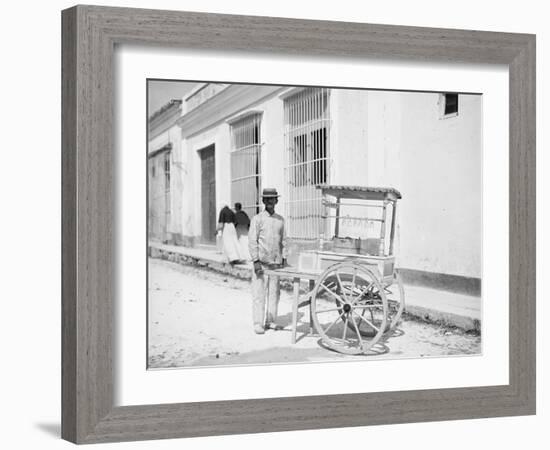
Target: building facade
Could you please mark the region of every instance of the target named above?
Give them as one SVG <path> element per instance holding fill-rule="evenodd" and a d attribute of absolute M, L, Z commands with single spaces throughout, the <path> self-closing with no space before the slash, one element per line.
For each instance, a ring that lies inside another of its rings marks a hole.
<path fill-rule="evenodd" d="M 181 243 L 178 239 L 178 234 L 181 227 L 182 212 L 180 208 L 182 188 L 182 175 L 178 168 L 178 163 L 173 156 L 180 153 L 181 143 L 181 131 L 176 121 L 181 117 L 182 107 L 182 100 L 172 100 L 149 118 L 148 125 L 147 189 L 148 233 L 148 238 L 155 241 Z"/>
<path fill-rule="evenodd" d="M 482 173 L 481 96 L 467 95 L 230 84 L 198 84 L 177 106 L 175 102 L 150 119 L 149 152 L 149 238 L 189 246 L 214 243 L 217 214 L 223 206 L 240 202 L 250 217 L 261 209 L 260 195 L 262 187 L 276 187 L 282 195 L 277 209 L 285 216 L 287 232 L 292 241 L 291 260 L 303 248 L 314 247 L 320 235 L 327 234 L 317 184 L 330 184 L 395 187 L 404 195 L 399 205 L 395 249 L 398 267 L 420 275 L 439 274 L 479 281 L 481 274 L 481 187 Z M 164 178 L 157 173 L 163 166 Z"/>

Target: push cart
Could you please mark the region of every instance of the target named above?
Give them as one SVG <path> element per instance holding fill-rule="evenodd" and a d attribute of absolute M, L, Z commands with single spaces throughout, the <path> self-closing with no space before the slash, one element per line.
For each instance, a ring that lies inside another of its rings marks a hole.
<path fill-rule="evenodd" d="M 397 202 L 401 197 L 400 192 L 392 188 L 332 185 L 319 185 L 322 195 L 324 231 L 330 236 L 327 240 L 322 232 L 316 250 L 302 251 L 299 256 L 297 267 L 288 267 L 265 271 L 266 275 L 293 279 L 294 286 L 292 329 L 292 343 L 296 342 L 297 317 L 299 308 L 309 305 L 309 322 L 310 332 L 315 331 L 321 338 L 324 345 L 335 351 L 347 354 L 359 354 L 366 353 L 398 325 L 405 306 L 405 295 L 402 282 L 395 265 L 394 244 L 395 239 Z M 306 295 L 299 295 L 300 283 L 303 279 L 309 281 Z"/>

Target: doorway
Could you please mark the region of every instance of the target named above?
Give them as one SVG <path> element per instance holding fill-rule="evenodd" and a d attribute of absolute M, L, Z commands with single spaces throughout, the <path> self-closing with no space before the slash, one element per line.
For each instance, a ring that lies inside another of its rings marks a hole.
<path fill-rule="evenodd" d="M 215 191 L 216 187 L 215 172 L 215 145 L 213 144 L 198 151 L 201 159 L 201 195 L 202 243 L 209 244 L 215 244 L 216 240 L 216 196 Z"/>

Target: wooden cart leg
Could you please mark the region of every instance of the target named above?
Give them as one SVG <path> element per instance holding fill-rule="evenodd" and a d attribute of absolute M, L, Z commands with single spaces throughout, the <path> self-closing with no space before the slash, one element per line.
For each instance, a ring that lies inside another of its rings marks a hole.
<path fill-rule="evenodd" d="M 312 310 L 312 299 L 310 295 L 309 300 L 309 333 L 313 335 L 313 329 Z M 309 280 L 309 290 L 310 294 L 313 290 L 315 285 L 315 280 Z"/>
<path fill-rule="evenodd" d="M 294 295 L 293 298 L 292 321 L 292 330 L 291 343 L 294 344 L 296 343 L 296 338 L 297 318 L 299 299 L 300 278 L 293 278 L 293 291 Z"/>

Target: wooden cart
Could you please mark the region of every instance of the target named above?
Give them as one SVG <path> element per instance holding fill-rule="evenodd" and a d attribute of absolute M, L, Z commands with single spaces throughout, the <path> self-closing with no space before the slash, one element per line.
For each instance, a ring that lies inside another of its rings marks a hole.
<path fill-rule="evenodd" d="M 265 271 L 266 275 L 293 279 L 294 286 L 292 333 L 292 343 L 296 342 L 297 317 L 299 308 L 309 306 L 310 331 L 314 328 L 326 346 L 341 353 L 352 354 L 366 353 L 386 334 L 397 326 L 405 306 L 405 295 L 402 283 L 395 265 L 394 247 L 397 202 L 402 195 L 394 188 L 383 188 L 352 186 L 318 185 L 323 195 L 325 231 L 331 238 L 320 235 L 318 250 L 300 252 L 298 266 Z M 309 288 L 305 295 L 299 296 L 300 283 L 307 279 Z"/>

